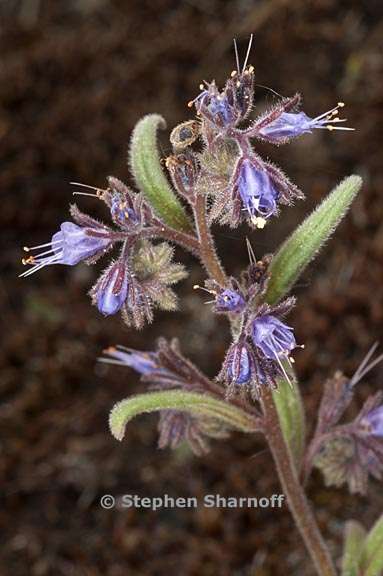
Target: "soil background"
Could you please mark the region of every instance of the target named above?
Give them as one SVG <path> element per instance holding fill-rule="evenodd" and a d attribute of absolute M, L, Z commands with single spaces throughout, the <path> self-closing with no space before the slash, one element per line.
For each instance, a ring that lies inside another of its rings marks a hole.
<path fill-rule="evenodd" d="M 1 443 L 0 470 L 2 488 L 0 574 L 18 576 L 223 575 L 313 575 L 313 569 L 286 507 L 282 509 L 103 510 L 98 502 L 103 494 L 198 496 L 214 493 L 238 496 L 264 496 L 281 492 L 270 456 L 261 440 L 234 434 L 230 440 L 215 442 L 209 455 L 199 459 L 186 450 L 157 450 L 156 415 L 146 416 L 131 422 L 125 441 L 117 443 L 107 429 L 107 414 L 115 402 L 144 387 L 130 370 L 97 365 L 96 360 L 105 346 L 118 343 L 149 350 L 159 335 L 179 337 L 184 352 L 213 377 L 229 341 L 228 328 L 203 305 L 204 297 L 191 289 L 195 282 L 203 282 L 203 273 L 190 258 L 177 255 L 191 267 L 191 277 L 177 288 L 182 302 L 179 314 L 157 313 L 155 324 L 139 333 L 126 329 L 118 316 L 103 319 L 86 296 L 101 266 L 49 267 L 31 278 L 19 280 L 21 247 L 46 242 L 66 217 L 74 180 L 102 187 L 109 173 L 128 181 L 127 146 L 134 124 L 144 113 L 157 112 L 165 117 L 170 128 L 192 115 L 185 103 L 198 94 L 200 80 L 214 78 L 221 84 L 234 67 L 232 40 L 236 36 L 243 55 L 250 32 L 256 34 L 251 58 L 256 70 L 256 82 L 286 96 L 298 91 L 304 95 L 304 110 L 312 117 L 345 100 L 348 123 L 358 129 L 353 133 L 329 133 L 319 130 L 285 147 L 259 146 L 261 153 L 279 163 L 307 195 L 307 201 L 288 209 L 262 233 L 250 234 L 257 256 L 272 251 L 343 176 L 356 172 L 364 177 L 364 190 L 327 247 L 293 290 L 300 302 L 289 319 L 306 348 L 295 355 L 311 428 L 325 378 L 340 367 L 350 376 L 371 345 L 382 337 L 383 303 L 383 205 L 382 201 L 383 9 L 380 0 L 254 1 L 88 0 L 3 0 L 0 5 L 0 167 L 2 270 L 0 296 L 2 330 L 0 403 Z M 368 527 L 383 510 L 383 494 L 380 484 L 372 483 L 367 497 L 349 496 L 342 490 L 325 488 L 320 474 L 315 473 L 308 488 L 322 529 L 336 559 L 341 555 L 342 527 L 345 519 L 358 518 Z M 247 260 L 243 231 L 216 230 L 220 251 L 230 273 L 237 273 Z M 361 384 L 351 416 L 367 395 L 382 386 L 383 367 L 379 367 Z M 276 101 L 272 92 L 260 86 L 256 90 L 256 105 L 260 108 Z M 100 208 L 95 200 L 84 198 L 79 202 L 83 209 L 97 215 Z M 165 135 L 161 145 L 164 158 L 171 151 Z"/>

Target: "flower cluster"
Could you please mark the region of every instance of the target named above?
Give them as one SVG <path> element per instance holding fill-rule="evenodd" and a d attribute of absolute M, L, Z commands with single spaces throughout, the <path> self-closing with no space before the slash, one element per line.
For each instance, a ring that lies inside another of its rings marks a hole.
<path fill-rule="evenodd" d="M 238 392 L 249 390 L 253 398 L 259 398 L 263 386 L 276 387 L 278 376 L 291 380 L 288 374 L 292 359 L 290 355 L 297 345 L 292 328 L 281 320 L 295 304 L 295 297 L 290 297 L 273 307 L 263 301 L 269 278 L 268 270 L 272 257 L 268 255 L 256 262 L 250 250 L 252 261 L 241 277 L 241 282 L 231 277 L 227 286 L 221 286 L 213 280 L 207 280 L 203 289 L 215 297 L 213 302 L 215 313 L 228 315 L 233 327 L 234 341 L 229 348 L 218 378 L 227 384 L 227 395 L 230 396 Z"/>
<path fill-rule="evenodd" d="M 105 363 L 114 364 L 131 368 L 141 375 L 141 380 L 149 385 L 149 389 L 156 390 L 180 389 L 198 392 L 203 392 L 207 390 L 215 394 L 219 391 L 194 365 L 181 354 L 178 342 L 175 338 L 170 344 L 162 337 L 158 342 L 156 352 L 143 352 L 130 349 L 122 346 L 112 347 L 104 351 L 105 356 L 99 359 Z M 209 450 L 208 438 L 226 438 L 228 434 L 227 430 L 214 418 L 199 417 L 179 410 L 161 410 L 158 428 L 159 432 L 159 448 L 169 447 L 176 448 L 183 441 L 187 442 L 195 454 L 200 455 Z"/>
<path fill-rule="evenodd" d="M 64 222 L 60 227 L 60 231 L 54 234 L 50 242 L 39 246 L 23 249 L 28 252 L 44 249 L 43 251 L 23 259 L 23 263 L 32 266 L 20 276 L 28 276 L 49 265 L 56 264 L 75 265 L 82 261 L 91 265 L 117 245 L 121 246 L 118 257 L 109 264 L 90 291 L 93 303 L 104 316 L 115 314 L 121 311 L 127 324 L 140 329 L 146 321 L 151 322 L 153 318 L 153 305 L 169 311 L 177 308 L 177 298 L 170 286 L 187 276 L 183 265 L 172 263 L 173 249 L 168 243 L 153 244 L 149 239 L 153 235 L 153 230 L 161 224 L 153 215 L 149 206 L 143 199 L 142 195 L 134 193 L 117 178 L 108 177 L 108 187 L 104 190 L 97 189 L 96 194 L 84 193 L 100 199 L 106 204 L 115 227 L 108 226 L 81 212 L 76 205 L 71 205 L 71 214 L 73 222 Z"/>
<path fill-rule="evenodd" d="M 205 149 L 200 157 L 200 162 L 204 169 L 204 173 L 200 183 L 211 200 L 210 218 L 235 229 L 244 219 L 253 227 L 263 228 L 270 217 L 279 214 L 279 204 L 291 204 L 296 199 L 304 198 L 303 194 L 276 165 L 263 160 L 253 149 L 250 142 L 253 137 L 277 145 L 290 142 L 294 138 L 310 132 L 314 129 L 343 130 L 353 130 L 338 124 L 346 121 L 337 115 L 340 108 L 345 104 L 341 102 L 331 110 L 311 119 L 303 112 L 297 110 L 301 99 L 298 93 L 290 98 L 283 98 L 270 110 L 249 123 L 247 127 L 239 127 L 249 115 L 253 106 L 254 70 L 252 66 L 246 67 L 246 61 L 244 67 L 233 72 L 222 91 L 218 89 L 214 81 L 209 84 L 201 85 L 201 93 L 189 104 L 195 106 L 197 114 L 201 118 L 200 135 L 205 144 Z"/>
<path fill-rule="evenodd" d="M 284 322 L 284 317 L 295 304 L 295 297 L 289 297 L 273 306 L 266 302 L 266 293 L 272 256 L 268 255 L 257 261 L 248 242 L 250 264 L 239 278 L 227 277 L 216 254 L 211 228 L 214 222 L 235 228 L 245 221 L 251 228 L 263 228 L 270 219 L 280 213 L 280 207 L 303 197 L 302 193 L 277 166 L 261 158 L 253 149 L 252 139 L 279 145 L 317 129 L 348 130 L 337 114 L 343 103 L 312 119 L 299 109 L 301 99 L 299 95 L 280 99 L 271 109 L 255 118 L 251 117 L 254 106 L 254 68 L 247 65 L 251 40 L 244 64 L 240 67 L 237 53 L 237 69 L 233 71 L 221 90 L 214 81 L 200 85 L 201 93 L 188 105 L 197 115 L 175 127 L 169 136 L 173 151 L 164 161 L 174 192 L 161 172 L 160 162 L 150 171 L 146 160 L 137 167 L 131 162 L 133 173 L 141 192 L 134 192 L 118 179 L 109 176 L 107 189 L 94 189 L 96 193 L 82 192 L 85 196 L 95 196 L 107 206 L 112 224 L 105 225 L 80 211 L 75 204 L 71 208 L 72 221 L 63 223 L 48 243 L 25 249 L 29 254 L 22 262 L 31 266 L 22 276 L 27 276 L 52 264 L 76 265 L 80 262 L 93 263 L 115 248 L 117 255 L 108 264 L 89 293 L 93 303 L 104 316 L 121 312 L 126 325 L 138 328 L 153 320 L 153 307 L 174 311 L 178 304 L 172 286 L 187 275 L 184 266 L 173 262 L 173 248 L 168 242 L 179 245 L 200 259 L 208 273 L 204 288 L 212 297 L 214 313 L 226 315 L 231 325 L 232 338 L 216 382 L 209 380 L 181 355 L 177 344 L 160 341 L 157 351 L 145 353 L 119 347 L 108 350 L 104 361 L 134 368 L 153 390 L 178 388 L 209 394 L 252 409 L 250 400 L 259 400 L 265 387 L 275 388 L 282 377 L 292 384 L 292 354 L 297 346 L 293 328 Z M 205 436 L 221 436 L 224 432 L 215 422 L 167 409 L 160 416 L 160 446 L 175 446 L 186 438 L 197 453 L 203 451 Z M 380 408 L 376 407 L 359 418 L 359 429 L 371 435 L 382 427 Z M 178 218 L 166 218 L 174 208 L 191 227 L 177 227 Z M 163 211 L 152 191 L 160 191 L 166 205 Z M 161 186 L 152 181 L 147 191 L 146 184 L 154 172 L 162 181 Z"/>
<path fill-rule="evenodd" d="M 347 483 L 351 493 L 357 493 L 366 494 L 369 475 L 377 479 L 383 479 L 383 393 L 378 392 L 367 399 L 359 413 L 353 421 L 344 424 L 339 422 L 350 404 L 354 395 L 355 385 L 379 362 L 383 359 L 383 354 L 369 363 L 376 346 L 374 346 L 351 379 L 338 372 L 326 382 L 323 396 L 318 415 L 318 421 L 315 433 L 307 453 L 306 474 L 309 474 L 312 464 L 322 471 L 327 485 L 340 486 Z"/>

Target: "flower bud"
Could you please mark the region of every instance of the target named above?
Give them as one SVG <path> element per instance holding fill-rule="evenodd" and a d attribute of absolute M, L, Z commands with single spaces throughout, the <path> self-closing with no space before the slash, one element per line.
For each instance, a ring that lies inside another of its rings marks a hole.
<path fill-rule="evenodd" d="M 251 362 L 250 353 L 246 345 L 236 343 L 230 349 L 227 360 L 227 380 L 237 385 L 247 384 L 251 379 Z"/>
<path fill-rule="evenodd" d="M 195 142 L 199 135 L 200 130 L 199 123 L 194 120 L 189 120 L 178 125 L 173 129 L 170 135 L 170 141 L 173 146 L 174 150 L 183 150 Z"/>
<path fill-rule="evenodd" d="M 175 187 L 179 193 L 186 197 L 190 196 L 194 192 L 194 188 L 197 182 L 199 172 L 197 160 L 191 152 L 186 152 L 167 157 L 165 164 L 169 172 Z"/>
<path fill-rule="evenodd" d="M 122 307 L 127 297 L 128 287 L 128 276 L 126 268 L 123 262 L 118 261 L 106 270 L 99 280 L 93 293 L 94 300 L 100 312 L 105 315 L 111 315 L 117 313 Z"/>

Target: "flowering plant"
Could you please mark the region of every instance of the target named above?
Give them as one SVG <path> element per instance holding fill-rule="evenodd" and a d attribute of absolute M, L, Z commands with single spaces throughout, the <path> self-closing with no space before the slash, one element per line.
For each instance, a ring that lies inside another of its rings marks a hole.
<path fill-rule="evenodd" d="M 71 205 L 72 221 L 64 222 L 48 243 L 28 249 L 23 262 L 29 266 L 24 277 L 53 264 L 75 265 L 82 261 L 92 264 L 114 250 L 115 255 L 90 291 L 92 302 L 105 317 L 120 312 L 126 325 L 139 329 L 153 321 L 155 309 L 177 310 L 178 302 L 173 286 L 188 274 L 183 265 L 174 262 L 174 245 L 180 246 L 198 258 L 207 274 L 203 290 L 211 295 L 212 313 L 226 316 L 231 328 L 231 341 L 217 378 L 211 380 L 182 355 L 178 341 L 160 338 L 156 350 L 143 352 L 120 346 L 107 348 L 101 361 L 131 368 L 149 385 L 149 391 L 118 402 L 110 413 L 110 429 L 115 438 L 122 441 L 128 421 L 142 412 L 159 411 L 159 446 L 174 448 L 186 440 L 197 455 L 208 451 L 210 438 L 227 438 L 231 430 L 263 434 L 271 450 L 288 504 L 319 575 L 336 575 L 335 567 L 303 490 L 313 467 L 321 469 L 327 484 L 347 484 L 351 492 L 365 493 L 369 475 L 381 479 L 383 467 L 383 409 L 381 392 L 367 399 L 358 416 L 350 423 L 339 423 L 352 399 L 356 384 L 382 357 L 373 359 L 374 345 L 352 379 L 338 372 L 326 383 L 313 439 L 306 443 L 304 408 L 291 356 L 298 347 L 293 329 L 285 318 L 297 300 L 289 294 L 299 275 L 335 230 L 361 187 L 361 178 L 353 175 L 342 181 L 282 245 L 274 255 L 268 254 L 257 260 L 248 239 L 249 265 L 238 278 L 228 276 L 217 254 L 212 229 L 213 225 L 236 227 L 243 223 L 255 231 L 270 223 L 284 208 L 305 196 L 277 166 L 261 158 L 252 145 L 255 139 L 280 146 L 317 129 L 350 131 L 338 116 L 342 103 L 312 119 L 300 110 L 300 95 L 280 99 L 271 109 L 253 120 L 254 68 L 247 65 L 251 44 L 241 67 L 235 45 L 237 67 L 220 90 L 214 81 L 200 85 L 201 92 L 189 105 L 197 115 L 174 128 L 169 137 L 174 152 L 164 161 L 170 178 L 166 178 L 156 145 L 157 129 L 166 127 L 163 118 L 154 114 L 142 118 L 134 129 L 130 147 L 130 166 L 139 192 L 134 191 L 113 176 L 108 178 L 106 188 L 81 193 L 94 196 L 105 204 L 112 223 L 103 224 Z M 346 525 L 342 574 L 376 576 L 383 572 L 383 517 L 368 534 L 353 520 Z"/>

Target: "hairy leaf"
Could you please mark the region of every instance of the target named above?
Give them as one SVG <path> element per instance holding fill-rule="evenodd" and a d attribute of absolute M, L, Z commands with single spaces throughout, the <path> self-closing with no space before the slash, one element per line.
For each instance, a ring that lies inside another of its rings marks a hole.
<path fill-rule="evenodd" d="M 341 568 L 342 568 L 341 576 L 359 576 L 360 572 L 360 564 L 363 546 L 365 540 L 366 532 L 362 525 L 358 521 L 351 520 L 346 523 L 345 528 L 344 545 Z"/>
<path fill-rule="evenodd" d="M 216 399 L 208 395 L 191 392 L 187 392 L 180 390 L 165 390 L 167 391 L 150 392 L 130 397 L 116 404 L 110 414 L 109 421 L 110 429 L 114 437 L 119 440 L 123 439 L 127 423 L 134 417 L 140 414 L 167 409 L 174 409 L 188 412 L 196 416 L 208 418 L 213 418 L 230 427 L 245 432 L 254 432 L 258 430 L 257 422 L 253 417 L 240 409 L 224 401 Z"/>
<path fill-rule="evenodd" d="M 165 121 L 160 115 L 151 114 L 142 118 L 136 125 L 132 135 L 129 154 L 131 169 L 138 187 L 146 198 L 157 215 L 168 225 L 178 230 L 185 231 L 191 231 L 191 224 L 182 205 L 176 196 L 162 170 L 157 145 L 157 129 L 166 127 Z"/>
<path fill-rule="evenodd" d="M 381 576 L 383 573 L 383 514 L 377 521 L 367 535 L 363 551 L 362 564 L 362 572 L 363 576 Z"/>
<path fill-rule="evenodd" d="M 293 382 L 292 386 L 288 383 L 286 379 L 278 378 L 278 387 L 273 393 L 273 397 L 278 414 L 282 430 L 285 440 L 291 451 L 298 471 L 300 470 L 305 444 L 305 415 L 304 408 L 301 397 L 298 384 L 290 370 Z"/>
<path fill-rule="evenodd" d="M 265 298 L 269 304 L 274 304 L 284 297 L 296 281 L 305 268 L 329 238 L 346 213 L 362 185 L 362 180 L 359 176 L 353 175 L 343 180 L 322 202 L 314 211 L 291 235 L 282 245 L 273 258 L 270 268 L 271 277 Z"/>

